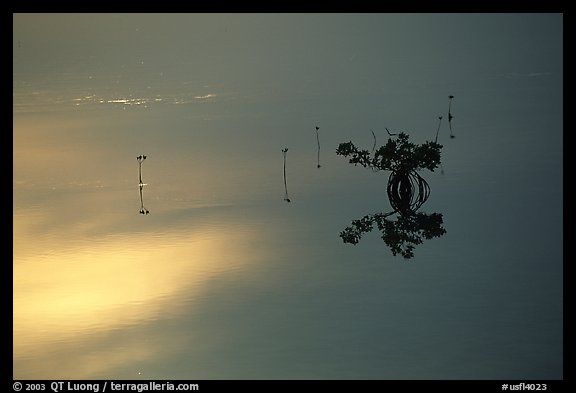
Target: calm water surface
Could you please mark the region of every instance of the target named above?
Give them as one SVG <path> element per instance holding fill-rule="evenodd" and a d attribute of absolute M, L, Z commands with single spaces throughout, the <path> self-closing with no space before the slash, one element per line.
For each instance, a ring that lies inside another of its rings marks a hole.
<path fill-rule="evenodd" d="M 535 41 L 529 21 L 518 16 L 374 15 L 290 15 L 267 18 L 262 15 L 102 15 L 87 19 L 84 28 L 65 16 L 15 15 L 13 65 L 13 234 L 13 375 L 15 379 L 287 379 L 561 379 L 563 363 L 562 234 L 562 16 L 529 16 L 547 27 L 544 35 Z M 434 139 L 439 115 L 445 116 L 440 135 L 444 173 L 423 171 L 432 193 L 421 211 L 442 213 L 447 234 L 416 246 L 413 260 L 393 255 L 375 232 L 367 235 L 355 246 L 344 244 L 338 235 L 352 220 L 371 213 L 391 211 L 386 194 L 387 175 L 352 165 L 334 153 L 339 143 L 350 141 L 371 150 L 373 129 L 379 146 L 387 141 L 386 129 L 408 132 L 415 144 Z M 403 45 L 389 37 L 409 21 L 428 34 L 408 33 Z M 453 93 L 454 139 L 448 138 L 448 95 Z M 282 148 L 288 148 L 285 165 L 289 203 L 285 203 Z M 142 193 L 140 197 L 137 156 L 144 154 Z M 316 125 L 319 129 L 321 168 L 317 168 Z M 448 17 L 462 37 L 442 27 Z M 497 33 L 509 30 L 518 33 L 503 40 Z M 432 51 L 429 47 L 441 41 L 449 47 Z M 479 52 L 471 59 L 470 39 Z"/>

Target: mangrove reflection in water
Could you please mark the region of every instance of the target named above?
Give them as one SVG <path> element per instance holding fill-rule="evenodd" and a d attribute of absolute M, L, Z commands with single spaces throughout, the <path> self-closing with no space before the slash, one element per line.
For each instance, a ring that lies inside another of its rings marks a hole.
<path fill-rule="evenodd" d="M 140 208 L 139 213 L 142 214 L 148 215 L 150 213 L 148 209 L 146 208 L 145 208 L 143 200 L 143 186 L 146 184 L 140 184 L 139 186 L 140 204 L 141 204 Z"/>
<path fill-rule="evenodd" d="M 317 125 L 315 128 L 316 132 L 317 146 L 317 168 L 319 168 L 321 167 L 320 162 L 320 144 L 318 130 L 319 132 L 319 128 Z"/>
<path fill-rule="evenodd" d="M 452 122 L 453 116 L 451 112 L 452 99 L 455 97 L 452 95 L 450 95 L 449 98 L 448 118 L 448 119 L 450 131 L 450 138 L 452 139 L 456 137 L 453 135 L 452 126 Z"/>
<path fill-rule="evenodd" d="M 376 141 L 375 133 L 372 131 L 375 143 L 373 149 L 374 156 L 370 158 L 370 153 L 366 150 L 360 150 L 351 142 L 339 144 L 336 154 L 346 157 L 350 156 L 349 162 L 371 168 L 374 171 L 387 170 L 391 171 L 387 187 L 387 194 L 393 211 L 388 213 L 378 213 L 365 216 L 357 220 L 353 220 L 351 225 L 341 232 L 340 236 L 345 243 L 357 244 L 364 233 L 370 232 L 375 224 L 382 233 L 382 239 L 395 256 L 400 252 L 405 259 L 413 258 L 415 245 L 423 243 L 423 238 L 428 239 L 441 236 L 447 232 L 442 226 L 444 217 L 439 213 L 426 214 L 416 212 L 428 199 L 431 190 L 425 179 L 418 174 L 416 170 L 427 169 L 432 171 L 440 165 L 440 151 L 442 147 L 437 141 L 425 143 L 419 146 L 409 142 L 408 134 L 400 133 L 397 140 L 388 139 L 388 143 L 374 152 Z M 387 219 L 394 214 L 398 214 L 397 221 L 392 221 Z M 392 137 L 398 135 L 392 133 L 386 128 L 387 133 Z"/>
<path fill-rule="evenodd" d="M 287 203 L 291 202 L 290 198 L 288 196 L 287 184 L 286 175 L 286 157 L 288 149 L 289 148 L 284 148 L 283 150 L 282 148 L 283 158 L 283 176 L 284 180 L 285 192 L 284 201 L 289 202 Z"/>

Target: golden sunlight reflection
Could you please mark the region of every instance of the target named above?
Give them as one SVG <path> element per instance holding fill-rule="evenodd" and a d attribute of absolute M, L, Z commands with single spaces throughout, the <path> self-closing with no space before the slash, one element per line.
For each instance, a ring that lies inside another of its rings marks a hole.
<path fill-rule="evenodd" d="M 200 99 L 207 99 L 216 97 L 216 94 L 208 94 L 200 96 L 196 96 L 193 98 Z"/>
<path fill-rule="evenodd" d="M 97 242 L 84 241 L 69 250 L 66 236 L 60 245 L 49 245 L 50 251 L 20 254 L 18 250 L 23 244 L 15 248 L 13 282 L 13 351 L 15 360 L 41 356 L 63 351 L 62 346 L 92 340 L 98 336 L 117 329 L 132 328 L 152 320 L 172 317 L 189 312 L 194 305 L 201 302 L 203 293 L 214 278 L 231 272 L 235 273 L 258 261 L 258 256 L 248 246 L 255 235 L 244 227 L 240 230 L 231 226 L 153 235 L 142 232 L 131 235 L 111 236 Z M 146 345 L 146 350 L 134 344 L 129 352 L 137 351 L 139 360 L 152 356 L 163 346 Z M 97 357 L 93 352 L 86 360 L 93 371 L 105 366 L 92 364 L 99 361 L 110 363 L 110 356 Z M 135 354 L 116 353 L 118 362 Z M 87 368 L 87 364 L 74 364 L 75 368 Z M 15 223 L 15 235 L 22 232 Z M 28 242 L 35 241 L 29 236 Z"/>
<path fill-rule="evenodd" d="M 53 81 L 48 80 L 32 84 L 25 81 L 14 81 L 13 98 L 13 113 L 27 113 L 46 110 L 53 111 L 57 109 L 88 107 L 138 107 L 142 108 L 154 105 L 167 105 L 192 104 L 209 101 L 235 99 L 239 97 L 238 92 L 222 91 L 220 87 L 207 86 L 199 87 L 177 82 L 172 83 L 166 82 L 159 86 L 126 86 L 122 83 L 116 84 L 112 90 L 109 85 L 104 85 L 85 77 L 80 77 L 69 81 L 74 87 L 67 86 L 64 90 L 53 85 Z"/>

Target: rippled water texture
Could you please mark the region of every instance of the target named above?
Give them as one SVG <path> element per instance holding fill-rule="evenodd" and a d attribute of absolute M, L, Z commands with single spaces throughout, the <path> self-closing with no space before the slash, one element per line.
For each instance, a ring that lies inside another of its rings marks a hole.
<path fill-rule="evenodd" d="M 563 115 L 562 16 L 530 14 L 325 15 L 15 14 L 13 33 L 13 377 L 19 379 L 561 379 L 563 347 L 562 119 Z M 338 234 L 356 218 L 391 210 L 386 191 L 388 173 L 352 165 L 335 153 L 339 143 L 351 141 L 368 151 L 387 142 L 390 133 L 406 132 L 417 145 L 435 139 L 439 116 L 444 116 L 437 141 L 442 144 L 442 169 L 418 172 L 430 185 L 430 196 L 419 210 L 442 215 L 446 234 L 415 246 L 413 259 L 394 256 L 375 230 L 355 245 L 345 244 Z M 448 123 L 448 95 L 452 96 L 452 140 Z"/>

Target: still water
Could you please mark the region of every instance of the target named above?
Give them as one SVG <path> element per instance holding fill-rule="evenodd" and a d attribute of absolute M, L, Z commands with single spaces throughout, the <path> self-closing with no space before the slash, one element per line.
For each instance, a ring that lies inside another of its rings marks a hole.
<path fill-rule="evenodd" d="M 284 15 L 109 15 L 85 16 L 14 15 L 13 67 L 13 377 L 27 379 L 561 379 L 563 363 L 562 233 L 562 17 L 530 15 L 551 27 L 538 43 L 522 35 L 505 38 L 482 33 L 486 17 L 502 32 L 511 24 L 528 35 L 532 24 L 517 16 L 399 15 Z M 387 173 L 375 173 L 334 154 L 339 143 L 351 141 L 368 150 L 389 140 L 386 130 L 407 132 L 415 144 L 434 139 L 439 115 L 444 117 L 438 141 L 442 144 L 442 171 L 421 171 L 432 191 L 421 211 L 442 213 L 446 234 L 416 246 L 412 260 L 393 255 L 374 230 L 356 245 L 344 244 L 338 234 L 356 218 L 391 209 L 386 193 Z M 427 26 L 434 33 L 406 35 L 406 45 L 430 56 L 426 62 L 389 37 L 407 22 Z M 466 38 L 466 42 L 437 26 L 450 17 Z M 464 52 L 429 52 L 429 44 L 441 40 Z M 452 105 L 454 139 L 448 138 L 448 94 L 455 95 Z M 480 52 L 469 60 L 471 38 Z M 441 59 L 454 55 L 457 67 Z"/>

